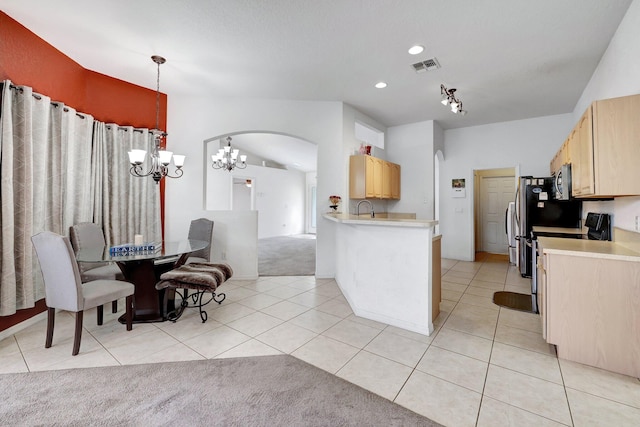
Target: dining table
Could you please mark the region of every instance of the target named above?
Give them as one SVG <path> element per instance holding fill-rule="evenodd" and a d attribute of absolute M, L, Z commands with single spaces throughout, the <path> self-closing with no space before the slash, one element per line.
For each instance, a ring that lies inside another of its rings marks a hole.
<path fill-rule="evenodd" d="M 133 322 L 138 323 L 161 322 L 167 320 L 167 313 L 173 310 L 173 300 L 169 300 L 166 308 L 163 303 L 165 290 L 157 290 L 155 286 L 162 274 L 184 264 L 191 253 L 206 248 L 210 242 L 198 240 L 187 239 L 176 241 L 163 241 L 155 250 L 141 251 L 126 251 L 112 252 L 110 246 L 81 248 L 76 255 L 77 261 L 87 263 L 101 263 L 108 262 L 117 264 L 123 273 L 125 280 L 133 284 L 135 288 L 134 299 Z M 124 315 L 118 319 L 121 323 L 125 322 Z"/>

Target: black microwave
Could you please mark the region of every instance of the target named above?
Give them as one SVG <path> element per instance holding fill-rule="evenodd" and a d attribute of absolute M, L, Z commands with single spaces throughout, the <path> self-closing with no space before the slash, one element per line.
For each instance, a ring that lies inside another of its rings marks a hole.
<path fill-rule="evenodd" d="M 553 193 L 556 200 L 571 200 L 571 164 L 563 164 L 559 170 L 555 172 L 554 177 L 554 184 Z"/>

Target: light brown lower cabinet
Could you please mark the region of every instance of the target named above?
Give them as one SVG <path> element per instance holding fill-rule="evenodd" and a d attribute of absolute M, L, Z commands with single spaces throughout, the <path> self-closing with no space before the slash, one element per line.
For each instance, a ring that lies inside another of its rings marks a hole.
<path fill-rule="evenodd" d="M 539 266 L 540 279 L 538 287 L 543 333 L 548 343 L 556 345 L 558 357 L 634 377 L 640 377 L 640 263 L 625 260 L 576 256 L 554 253 L 543 253 Z"/>
<path fill-rule="evenodd" d="M 435 321 L 440 312 L 441 292 L 441 235 L 433 236 L 432 245 L 432 321 Z"/>

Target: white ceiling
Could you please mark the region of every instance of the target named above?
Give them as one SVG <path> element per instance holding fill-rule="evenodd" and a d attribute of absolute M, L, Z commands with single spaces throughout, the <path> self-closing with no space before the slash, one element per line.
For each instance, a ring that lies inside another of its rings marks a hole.
<path fill-rule="evenodd" d="M 213 96 L 309 100 L 344 101 L 388 127 L 433 119 L 447 129 L 571 112 L 632 0 L 322 0 L 108 0 L 2 0 L 1 10 L 86 68 L 155 90 L 156 66 L 149 57 L 155 53 L 168 59 L 161 69 L 161 90 L 171 98 L 172 93 L 206 93 Z M 455 87 L 468 115 L 455 115 L 440 103 L 440 84 Z M 435 57 L 442 68 L 418 74 L 410 64 Z M 426 49 L 421 55 L 411 56 L 406 51 L 412 44 L 423 44 Z M 381 80 L 389 83 L 386 89 L 375 89 L 373 84 Z"/>

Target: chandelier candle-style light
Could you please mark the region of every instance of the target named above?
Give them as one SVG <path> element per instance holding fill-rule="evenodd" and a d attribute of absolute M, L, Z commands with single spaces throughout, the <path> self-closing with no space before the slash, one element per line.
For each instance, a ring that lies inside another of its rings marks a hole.
<path fill-rule="evenodd" d="M 246 161 L 248 156 L 244 155 L 239 155 L 239 149 L 232 149 L 231 144 L 232 137 L 226 137 L 227 144 L 224 148 L 220 148 L 217 153 L 211 156 L 212 160 L 212 167 L 215 169 L 223 169 L 231 172 L 234 168 L 242 169 L 246 168 L 247 164 Z"/>
<path fill-rule="evenodd" d="M 467 111 L 462 109 L 462 102 L 455 97 L 456 88 L 447 89 L 442 83 L 441 85 L 441 103 L 446 106 L 449 105 L 451 106 L 451 111 L 455 114 L 467 115 Z"/>
<path fill-rule="evenodd" d="M 134 149 L 128 152 L 131 167 L 130 171 L 131 175 L 138 177 L 151 176 L 157 184 L 163 177 L 178 178 L 183 175 L 184 155 L 173 155 L 173 152 L 160 149 L 165 146 L 167 133 L 159 130 L 160 92 L 159 86 L 160 72 L 160 65 L 166 62 L 165 58 L 155 55 L 150 58 L 157 64 L 157 80 L 156 103 L 156 129 L 152 130 L 154 137 L 155 144 L 153 152 L 150 155 L 150 169 L 144 173 L 142 166 L 146 158 L 146 150 Z M 176 170 L 174 175 L 169 175 L 169 167 L 172 157 Z"/>

